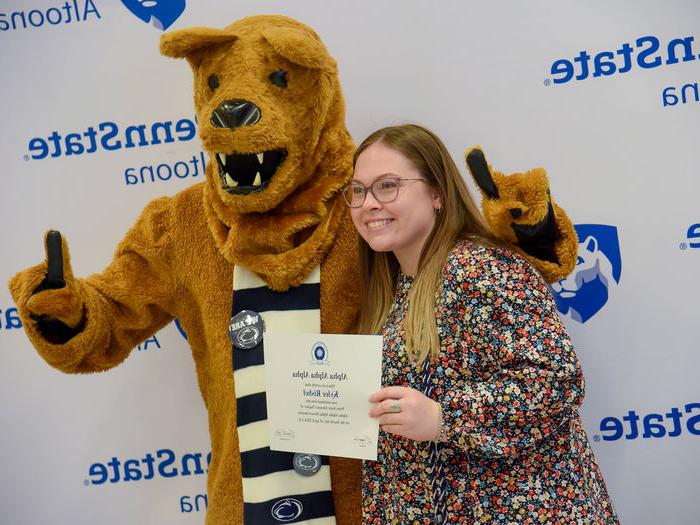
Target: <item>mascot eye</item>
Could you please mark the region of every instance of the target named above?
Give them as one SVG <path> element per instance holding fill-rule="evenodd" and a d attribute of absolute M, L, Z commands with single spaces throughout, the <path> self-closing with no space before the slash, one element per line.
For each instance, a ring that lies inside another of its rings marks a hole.
<path fill-rule="evenodd" d="M 218 75 L 214 74 L 211 74 L 208 78 L 208 84 L 209 86 L 212 91 L 216 90 L 219 86 L 219 79 Z"/>
<path fill-rule="evenodd" d="M 284 70 L 280 69 L 272 73 L 268 77 L 273 84 L 279 87 L 283 88 L 287 88 L 287 74 Z"/>

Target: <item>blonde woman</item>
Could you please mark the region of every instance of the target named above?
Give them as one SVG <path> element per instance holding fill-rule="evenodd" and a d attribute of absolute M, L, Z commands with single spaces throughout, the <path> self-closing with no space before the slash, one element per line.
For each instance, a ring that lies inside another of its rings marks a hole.
<path fill-rule="evenodd" d="M 579 363 L 546 284 L 530 264 L 498 244 L 487 229 L 460 174 L 439 138 L 418 125 L 383 128 L 369 136 L 358 148 L 354 160 L 354 179 L 343 192 L 361 239 L 361 333 L 381 333 L 384 339 L 382 389 L 370 396 L 371 416 L 380 419 L 379 460 L 364 463 L 363 522 L 373 524 L 492 523 L 617 524 L 617 519 L 577 411 L 583 399 L 583 379 Z"/>

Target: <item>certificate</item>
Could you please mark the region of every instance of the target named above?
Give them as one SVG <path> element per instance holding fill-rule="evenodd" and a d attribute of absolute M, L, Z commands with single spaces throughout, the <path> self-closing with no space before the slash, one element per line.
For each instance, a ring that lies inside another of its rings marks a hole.
<path fill-rule="evenodd" d="M 382 336 L 339 335 L 335 334 L 269 333 L 264 335 L 264 353 L 267 387 L 266 392 L 270 447 L 273 450 L 377 460 L 378 421 L 368 416 L 370 406 L 368 396 L 381 387 Z"/>

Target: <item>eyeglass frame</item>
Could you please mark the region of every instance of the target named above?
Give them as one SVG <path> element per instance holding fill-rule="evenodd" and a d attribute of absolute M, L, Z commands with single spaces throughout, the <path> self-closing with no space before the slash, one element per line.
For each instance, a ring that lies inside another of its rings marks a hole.
<path fill-rule="evenodd" d="M 376 201 L 382 204 L 387 204 L 395 201 L 398 197 L 401 184 L 398 184 L 399 181 L 421 181 L 427 183 L 429 182 L 423 178 L 413 178 L 394 176 L 388 176 L 379 178 L 372 182 L 368 187 L 358 182 L 354 181 L 342 188 L 341 193 L 346 204 L 349 208 L 356 209 L 362 207 L 366 199 L 368 190 L 372 195 Z M 377 197 L 373 188 L 376 183 L 388 180 L 397 181 L 396 195 L 389 200 L 384 201 Z M 359 186 L 364 190 L 362 202 L 356 206 L 351 205 L 352 196 L 349 201 L 346 192 L 353 186 Z"/>

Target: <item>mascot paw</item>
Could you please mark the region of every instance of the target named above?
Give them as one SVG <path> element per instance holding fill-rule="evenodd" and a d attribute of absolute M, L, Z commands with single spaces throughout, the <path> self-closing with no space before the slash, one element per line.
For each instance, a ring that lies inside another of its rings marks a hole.
<path fill-rule="evenodd" d="M 55 343 L 63 343 L 81 331 L 84 320 L 84 310 L 83 303 L 75 287 L 66 244 L 58 231 L 49 231 L 45 237 L 46 261 L 23 271 L 14 276 L 10 283 L 10 289 L 14 300 L 23 316 L 36 322 L 39 332 L 48 340 Z"/>
<path fill-rule="evenodd" d="M 571 222 L 564 211 L 551 200 L 546 170 L 537 167 L 524 173 L 517 173 L 506 175 L 491 170 L 480 147 L 474 147 L 466 153 L 465 158 L 467 166 L 482 195 L 482 211 L 491 230 L 499 240 L 515 247 L 525 255 L 543 275 L 548 282 L 553 282 L 566 276 L 573 268 L 576 258 L 577 241 L 575 231 Z"/>

